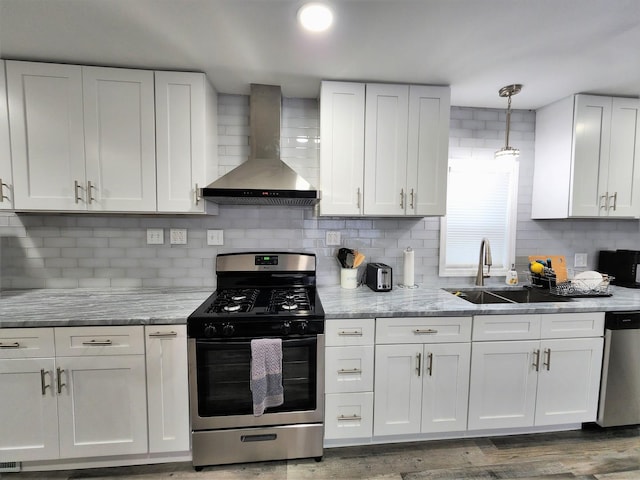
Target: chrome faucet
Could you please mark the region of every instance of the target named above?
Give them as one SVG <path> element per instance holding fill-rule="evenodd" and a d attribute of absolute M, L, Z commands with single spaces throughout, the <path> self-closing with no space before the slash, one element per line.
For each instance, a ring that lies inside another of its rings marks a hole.
<path fill-rule="evenodd" d="M 491 250 L 489 241 L 486 237 L 481 240 L 478 267 L 475 285 L 480 286 L 484 286 L 484 278 L 487 278 L 491 275 L 489 275 L 492 262 Z M 484 265 L 487 265 L 487 275 L 484 274 Z"/>

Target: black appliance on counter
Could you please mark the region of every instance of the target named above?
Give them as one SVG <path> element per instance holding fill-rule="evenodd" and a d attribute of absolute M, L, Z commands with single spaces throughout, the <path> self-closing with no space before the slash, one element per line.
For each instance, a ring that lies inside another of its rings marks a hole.
<path fill-rule="evenodd" d="M 634 288 L 640 288 L 640 251 L 619 249 L 614 251 L 608 250 L 603 250 L 599 252 L 598 261 L 598 272 L 607 274 L 613 276 L 612 284 L 625 287 Z"/>
<path fill-rule="evenodd" d="M 319 461 L 323 455 L 324 383 L 324 311 L 316 289 L 316 259 L 314 254 L 275 252 L 219 254 L 216 259 L 217 290 L 187 318 L 190 402 L 193 464 L 197 471 L 207 465 L 313 457 Z M 284 404 L 268 408 L 262 415 L 254 416 L 251 384 L 251 340 L 260 338 L 282 338 L 282 382 L 284 390 Z"/>

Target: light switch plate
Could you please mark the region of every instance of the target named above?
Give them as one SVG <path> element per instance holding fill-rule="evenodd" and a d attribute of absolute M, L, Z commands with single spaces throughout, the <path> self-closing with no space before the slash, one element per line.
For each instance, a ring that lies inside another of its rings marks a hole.
<path fill-rule="evenodd" d="M 224 244 L 223 234 L 223 230 L 207 230 L 207 245 L 213 245 L 215 246 Z"/>
<path fill-rule="evenodd" d="M 170 244 L 176 245 L 180 245 L 187 244 L 187 229 L 170 229 Z"/>
<path fill-rule="evenodd" d="M 574 257 L 574 267 L 579 268 L 583 267 L 587 267 L 587 253 L 576 253 Z"/>

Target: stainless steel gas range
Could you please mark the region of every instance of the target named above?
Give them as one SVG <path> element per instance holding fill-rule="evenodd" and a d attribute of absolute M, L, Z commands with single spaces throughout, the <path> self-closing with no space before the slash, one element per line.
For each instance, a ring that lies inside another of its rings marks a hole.
<path fill-rule="evenodd" d="M 197 470 L 207 465 L 312 457 L 319 461 L 323 455 L 324 335 L 324 312 L 316 288 L 316 259 L 314 254 L 278 252 L 219 254 L 216 259 L 217 290 L 187 319 L 193 465 Z M 267 408 L 261 415 L 254 415 L 251 387 L 251 341 L 255 339 L 281 339 L 281 372 L 284 400 L 281 405 Z"/>

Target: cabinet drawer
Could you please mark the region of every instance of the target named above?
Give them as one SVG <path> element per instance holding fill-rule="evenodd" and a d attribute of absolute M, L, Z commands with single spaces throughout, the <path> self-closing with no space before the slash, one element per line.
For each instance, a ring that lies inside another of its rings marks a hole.
<path fill-rule="evenodd" d="M 541 317 L 537 314 L 525 314 L 523 315 L 489 315 L 475 316 L 473 324 L 473 341 L 510 340 L 521 340 L 540 339 L 541 325 Z"/>
<path fill-rule="evenodd" d="M 375 327 L 375 320 L 370 318 L 358 319 L 330 319 L 325 321 L 325 341 L 327 346 L 366 345 L 373 345 L 374 341 Z"/>
<path fill-rule="evenodd" d="M 108 326 L 104 327 L 61 327 L 55 329 L 56 356 L 82 356 L 138 354 L 144 354 L 144 333 L 143 326 Z"/>
<path fill-rule="evenodd" d="M 598 337 L 604 335 L 604 312 L 589 312 L 585 313 L 546 314 L 542 316 L 541 331 L 541 338 L 545 339 L 552 338 Z"/>
<path fill-rule="evenodd" d="M 382 318 L 376 320 L 376 344 L 386 344 L 409 343 L 414 344 L 456 342 L 468 342 L 471 338 L 472 317 L 404 317 L 402 318 Z"/>
<path fill-rule="evenodd" d="M 0 358 L 6 359 L 11 358 L 22 358 L 53 357 L 55 353 L 53 328 L 9 328 L 7 329 L 0 329 Z"/>
<path fill-rule="evenodd" d="M 373 392 L 367 392 L 365 393 L 329 394 L 325 395 L 325 439 L 368 438 L 372 436 L 373 426 Z"/>
<path fill-rule="evenodd" d="M 374 346 L 365 346 L 326 347 L 325 372 L 325 393 L 331 393 L 373 391 L 374 363 Z"/>

